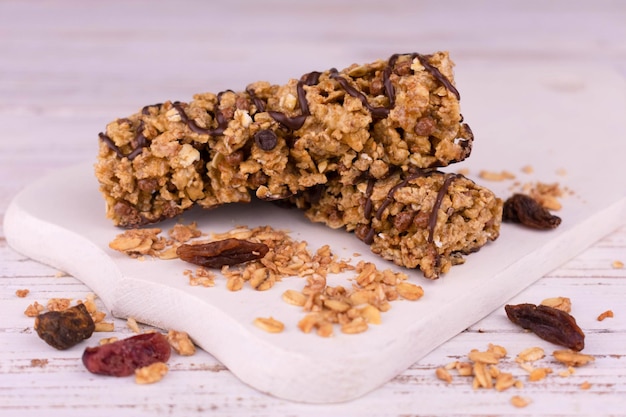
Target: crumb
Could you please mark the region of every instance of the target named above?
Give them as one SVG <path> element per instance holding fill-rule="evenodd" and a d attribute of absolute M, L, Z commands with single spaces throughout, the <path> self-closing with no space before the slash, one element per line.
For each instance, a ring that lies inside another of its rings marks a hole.
<path fill-rule="evenodd" d="M 135 319 L 131 317 L 128 317 L 127 320 L 127 327 L 135 333 L 137 334 L 141 333 L 141 331 Z"/>
<path fill-rule="evenodd" d="M 564 176 L 567 175 L 567 171 L 563 168 L 559 168 L 558 170 L 557 168 L 556 174 L 560 176 Z"/>
<path fill-rule="evenodd" d="M 504 170 L 500 172 L 496 172 L 483 170 L 479 172 L 479 177 L 485 180 L 492 181 L 501 181 L 515 179 L 515 175 L 509 172 Z"/>
<path fill-rule="evenodd" d="M 511 398 L 511 404 L 515 406 L 515 407 L 522 408 L 527 406 L 530 402 L 531 401 L 527 399 L 516 395 Z"/>
<path fill-rule="evenodd" d="M 612 262 L 612 267 L 615 269 L 620 269 L 624 268 L 624 264 L 623 262 L 619 260 L 616 260 Z"/>
<path fill-rule="evenodd" d="M 48 363 L 48 359 L 31 359 L 31 367 L 38 367 L 42 368 L 46 366 Z"/>
<path fill-rule="evenodd" d="M 597 318 L 598 321 L 602 321 L 607 318 L 613 318 L 614 316 L 614 314 L 612 310 L 607 310 L 600 314 Z"/>
<path fill-rule="evenodd" d="M 15 293 L 17 297 L 24 298 L 29 294 L 29 290 L 27 289 L 17 289 Z"/>
<path fill-rule="evenodd" d="M 590 389 L 592 385 L 588 381 L 584 381 L 584 382 L 580 384 L 580 389 L 582 390 L 586 390 Z"/>
<path fill-rule="evenodd" d="M 529 174 L 533 173 L 534 171 L 533 167 L 531 165 L 527 165 L 523 167 L 522 167 L 521 171 L 524 173 Z"/>

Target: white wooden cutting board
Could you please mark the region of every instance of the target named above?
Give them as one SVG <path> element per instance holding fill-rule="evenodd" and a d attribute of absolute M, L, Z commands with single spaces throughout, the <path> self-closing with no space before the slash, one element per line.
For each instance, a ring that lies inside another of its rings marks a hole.
<path fill-rule="evenodd" d="M 463 113 L 476 135 L 473 153 L 469 160 L 452 168 L 468 168 L 472 177 L 504 198 L 512 194 L 514 181 L 486 182 L 474 176 L 482 169 L 515 173 L 518 182 L 557 182 L 574 192 L 562 199 L 562 225 L 554 231 L 538 232 L 504 224 L 499 240 L 468 257 L 466 264 L 457 267 L 437 281 L 428 281 L 418 272 L 409 270 L 410 280 L 423 286 L 426 295 L 418 302 L 396 301 L 383 317 L 383 323 L 358 336 L 337 333 L 328 339 L 300 332 L 295 325 L 304 313 L 280 300 L 286 288 L 300 289 L 305 285 L 302 278 L 287 278 L 268 291 L 258 292 L 246 287 L 240 292 L 228 292 L 222 278 L 213 288 L 191 287 L 182 271 L 191 267 L 182 261 L 136 260 L 108 249 L 108 243 L 120 232 L 104 216 L 104 204 L 92 171 L 92 161 L 51 174 L 23 190 L 12 202 L 6 214 L 4 228 L 8 243 L 17 251 L 72 274 L 89 286 L 117 317 L 130 317 L 162 328 L 188 331 L 197 344 L 222 361 L 242 381 L 261 391 L 290 400 L 310 402 L 336 402 L 350 400 L 377 388 L 446 340 L 500 307 L 511 297 L 530 284 L 624 222 L 626 211 L 626 123 L 626 98 L 624 81 L 611 71 L 597 67 L 511 66 L 498 68 L 462 67 L 456 73 Z M 352 235 L 309 223 L 298 211 L 258 204 L 225 207 L 209 212 L 194 211 L 183 215 L 185 222 L 196 221 L 203 232 L 220 232 L 242 224 L 253 226 L 267 224 L 292 231 L 293 238 L 307 240 L 313 250 L 329 242 L 337 255 L 351 258 L 356 251 L 385 268 L 394 266 L 369 254 L 366 246 Z M 251 324 L 258 317 L 272 316 L 286 323 L 286 331 L 269 335 Z M 521 172 L 525 165 L 534 167 L 532 175 Z M 165 231 L 175 224 L 173 220 L 160 225 Z M 329 285 L 335 285 L 346 278 L 330 278 Z M 103 126 L 93 126 L 93 141 Z"/>

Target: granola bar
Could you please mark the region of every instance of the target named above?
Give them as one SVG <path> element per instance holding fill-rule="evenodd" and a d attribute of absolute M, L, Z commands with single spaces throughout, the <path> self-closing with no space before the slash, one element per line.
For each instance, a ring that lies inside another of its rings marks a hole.
<path fill-rule="evenodd" d="M 411 268 L 420 268 L 426 277 L 433 279 L 448 271 L 451 266 L 463 262 L 463 255 L 477 251 L 489 241 L 495 240 L 499 235 L 503 202 L 490 191 L 459 174 L 445 173 L 432 169 L 424 169 L 407 173 L 397 172 L 378 180 L 373 178 L 350 184 L 342 183 L 339 177 L 329 181 L 326 185 L 305 191 L 289 200 L 302 209 L 310 220 L 323 223 L 333 228 L 343 228 L 354 232 L 356 236 L 370 246 L 373 252 L 399 265 Z"/>
<path fill-rule="evenodd" d="M 106 205 L 106 213 L 116 226 L 135 227 L 173 217 L 196 204 L 206 209 L 233 202 L 249 202 L 253 193 L 263 200 L 285 199 L 308 188 L 327 182 L 330 177 L 340 176 L 344 182 L 353 182 L 364 175 L 374 178 L 382 178 L 395 169 L 442 167 L 466 158 L 471 150 L 473 135 L 468 125 L 464 123 L 459 108 L 460 97 L 453 80 L 453 64 L 446 52 L 438 52 L 431 55 L 411 54 L 395 54 L 388 59 L 338 70 L 308 73 L 281 86 L 263 82 L 251 83 L 244 91 L 196 94 L 189 103 L 168 101 L 143 107 L 137 114 L 113 120 L 99 136 L 99 152 L 95 170 Z"/>

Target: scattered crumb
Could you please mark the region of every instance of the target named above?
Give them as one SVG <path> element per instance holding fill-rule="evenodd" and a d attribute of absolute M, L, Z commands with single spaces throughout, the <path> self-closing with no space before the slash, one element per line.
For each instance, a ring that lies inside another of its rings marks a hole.
<path fill-rule="evenodd" d="M 516 407 L 521 408 L 528 406 L 530 404 L 530 400 L 517 395 L 511 398 L 511 404 Z"/>
<path fill-rule="evenodd" d="M 464 176 L 468 176 L 470 172 L 471 171 L 467 168 L 462 168 L 458 170 L 457 173 Z"/>
<path fill-rule="evenodd" d="M 436 374 L 437 378 L 447 383 L 451 383 L 452 381 L 452 376 L 448 371 L 447 369 L 440 367 L 436 369 Z"/>
<path fill-rule="evenodd" d="M 490 181 L 501 181 L 515 179 L 515 175 L 509 172 L 504 170 L 500 172 L 496 172 L 483 170 L 479 174 L 479 178 Z"/>
<path fill-rule="evenodd" d="M 613 318 L 614 316 L 614 314 L 612 310 L 607 310 L 599 315 L 597 318 L 598 321 L 602 321 L 607 318 Z"/>
<path fill-rule="evenodd" d="M 534 172 L 534 168 L 530 165 L 525 165 L 527 166 L 522 167 L 521 171 L 524 173 L 529 174 L 533 173 Z"/>
<path fill-rule="evenodd" d="M 556 170 L 556 174 L 560 176 L 564 176 L 568 174 L 567 173 L 566 169 L 562 168 L 560 168 Z"/>
<path fill-rule="evenodd" d="M 580 389 L 585 390 L 586 390 L 590 389 L 592 385 L 588 381 L 584 381 L 584 382 L 580 384 Z"/>
<path fill-rule="evenodd" d="M 95 322 L 95 327 L 94 332 L 110 332 L 114 331 L 114 323 L 112 322 L 97 322 L 96 324 Z"/>
<path fill-rule="evenodd" d="M 615 260 L 614 262 L 613 260 L 612 267 L 615 269 L 620 269 L 624 268 L 624 262 L 623 262 L 619 260 Z"/>
<path fill-rule="evenodd" d="M 126 323 L 128 328 L 137 334 L 141 333 L 141 331 L 135 319 L 131 317 L 128 317 Z"/>
<path fill-rule="evenodd" d="M 38 367 L 42 368 L 46 366 L 48 363 L 48 359 L 31 359 L 31 367 Z"/>
<path fill-rule="evenodd" d="M 29 317 L 35 317 L 37 316 L 45 310 L 45 307 L 37 302 L 36 300 L 35 302 L 29 305 L 24 312 L 25 315 Z"/>
<path fill-rule="evenodd" d="M 66 272 L 62 271 L 58 271 L 55 273 L 55 277 L 58 278 L 68 276 L 68 274 Z"/>
<path fill-rule="evenodd" d="M 103 345 L 115 342 L 119 340 L 119 338 L 117 337 L 110 337 L 108 338 L 103 338 L 99 340 L 99 345 Z"/>
<path fill-rule="evenodd" d="M 15 293 L 17 297 L 24 298 L 29 294 L 29 290 L 27 289 L 17 289 Z"/>

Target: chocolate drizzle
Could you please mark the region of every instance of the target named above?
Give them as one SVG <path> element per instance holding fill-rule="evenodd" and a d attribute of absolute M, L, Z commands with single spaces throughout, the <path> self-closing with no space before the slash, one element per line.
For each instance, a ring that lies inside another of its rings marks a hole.
<path fill-rule="evenodd" d="M 388 106 L 375 107 L 368 100 L 366 94 L 355 87 L 346 77 L 340 75 L 336 68 L 328 70 L 329 78 L 336 80 L 347 94 L 360 100 L 365 108 L 370 111 L 372 118 L 379 119 L 386 118 L 395 105 L 395 90 L 391 77 L 398 58 L 403 55 L 409 55 L 412 60 L 416 58 L 427 71 L 460 100 L 460 95 L 458 91 L 446 76 L 441 73 L 437 68 L 428 62 L 430 55 L 423 55 L 416 53 L 409 54 L 395 54 L 390 57 L 383 71 L 383 80 L 384 94 L 388 100 Z M 268 111 L 269 115 L 282 126 L 291 131 L 299 130 L 304 124 L 307 117 L 311 115 L 304 86 L 313 86 L 319 83 L 321 72 L 313 71 L 302 76 L 296 86 L 297 98 L 301 114 L 296 116 L 290 116 L 280 111 Z M 202 135 L 217 136 L 222 135 L 228 126 L 229 121 L 219 109 L 222 95 L 226 92 L 232 92 L 232 90 L 221 91 L 217 96 L 216 112 L 212 115 L 217 123 L 216 128 L 203 128 L 187 116 L 181 103 L 177 101 L 171 105 L 178 111 L 182 121 L 194 132 Z M 141 122 L 134 143 L 135 147 L 129 154 L 125 155 L 106 134 L 100 132 L 99 137 L 104 142 L 121 158 L 126 157 L 132 160 L 142 152 L 142 148 L 148 146 L 148 141 L 143 135 L 143 122 Z M 246 92 L 258 112 L 266 112 L 267 102 L 256 96 L 252 88 L 247 88 Z M 162 108 L 162 103 L 142 107 L 141 114 L 148 116 L 152 107 Z M 468 125 L 464 125 L 470 135 L 472 135 Z M 295 138 L 291 141 L 287 140 L 287 143 L 293 145 Z M 391 203 L 387 202 L 385 206 Z"/>
<path fill-rule="evenodd" d="M 187 124 L 190 129 L 196 133 L 212 136 L 222 135 L 228 126 L 228 120 L 224 117 L 223 113 L 219 110 L 219 105 L 221 101 L 221 97 L 226 91 L 222 91 L 217 96 L 217 104 L 216 106 L 218 109 L 215 114 L 214 117 L 218 124 L 217 128 L 211 129 L 199 127 L 194 120 L 188 118 L 182 107 L 180 102 L 174 102 L 172 105 L 179 113 L 183 123 Z M 231 90 L 227 90 L 227 91 L 232 92 Z"/>
<path fill-rule="evenodd" d="M 306 119 L 310 115 L 310 111 L 304 88 L 304 86 L 312 86 L 318 84 L 321 73 L 314 71 L 303 76 L 297 83 L 296 87 L 298 103 L 301 111 L 300 115 L 291 117 L 282 112 L 274 111 L 268 111 L 268 114 L 276 121 L 288 129 L 293 131 L 298 130 L 303 126 Z"/>
<path fill-rule="evenodd" d="M 449 187 L 452 182 L 460 176 L 459 174 L 448 174 L 439 190 L 431 212 L 429 218 L 428 226 L 429 232 L 428 239 L 428 243 L 432 244 L 434 241 L 434 234 L 437 222 L 438 215 L 443 199 L 446 194 Z"/>
<path fill-rule="evenodd" d="M 99 138 L 112 150 L 113 150 L 120 159 L 125 157 L 132 160 L 138 156 L 142 151 L 144 147 L 148 146 L 147 138 L 143 134 L 144 124 L 141 120 L 137 129 L 136 134 L 133 140 L 134 147 L 132 151 L 128 154 L 124 154 L 120 149 L 113 141 L 109 136 L 101 132 L 99 134 Z"/>
<path fill-rule="evenodd" d="M 339 75 L 338 71 L 333 67 L 329 72 L 330 79 L 335 79 L 339 84 L 349 95 L 358 99 L 362 102 L 363 106 L 369 110 L 373 118 L 380 119 L 387 117 L 393 104 L 392 105 L 392 100 L 390 97 L 390 107 L 374 107 L 369 103 L 365 94 L 354 87 L 349 83 L 347 79 Z M 389 95 L 388 86 L 391 86 L 391 92 L 393 95 L 393 87 L 389 81 L 384 82 L 386 93 Z M 389 75 L 392 71 L 385 71 L 385 75 Z M 395 96 L 393 101 L 395 102 Z"/>
<path fill-rule="evenodd" d="M 461 176 L 458 174 L 447 174 L 441 187 L 438 191 L 437 195 L 428 219 L 428 243 L 431 244 L 434 242 L 434 236 L 438 215 L 443 199 L 447 192 L 449 187 L 454 180 Z M 387 195 L 377 210 L 374 217 L 380 221 L 386 209 L 394 200 L 395 193 L 401 188 L 405 187 L 411 181 L 417 178 L 430 175 L 439 171 L 427 170 L 418 170 L 407 177 L 389 190 Z M 366 200 L 364 208 L 364 215 L 366 220 L 370 222 L 368 232 L 363 241 L 370 246 L 373 242 L 373 238 L 376 233 L 371 224 L 372 218 L 372 206 L 371 195 L 373 191 L 373 180 L 369 180 L 366 192 Z"/>

